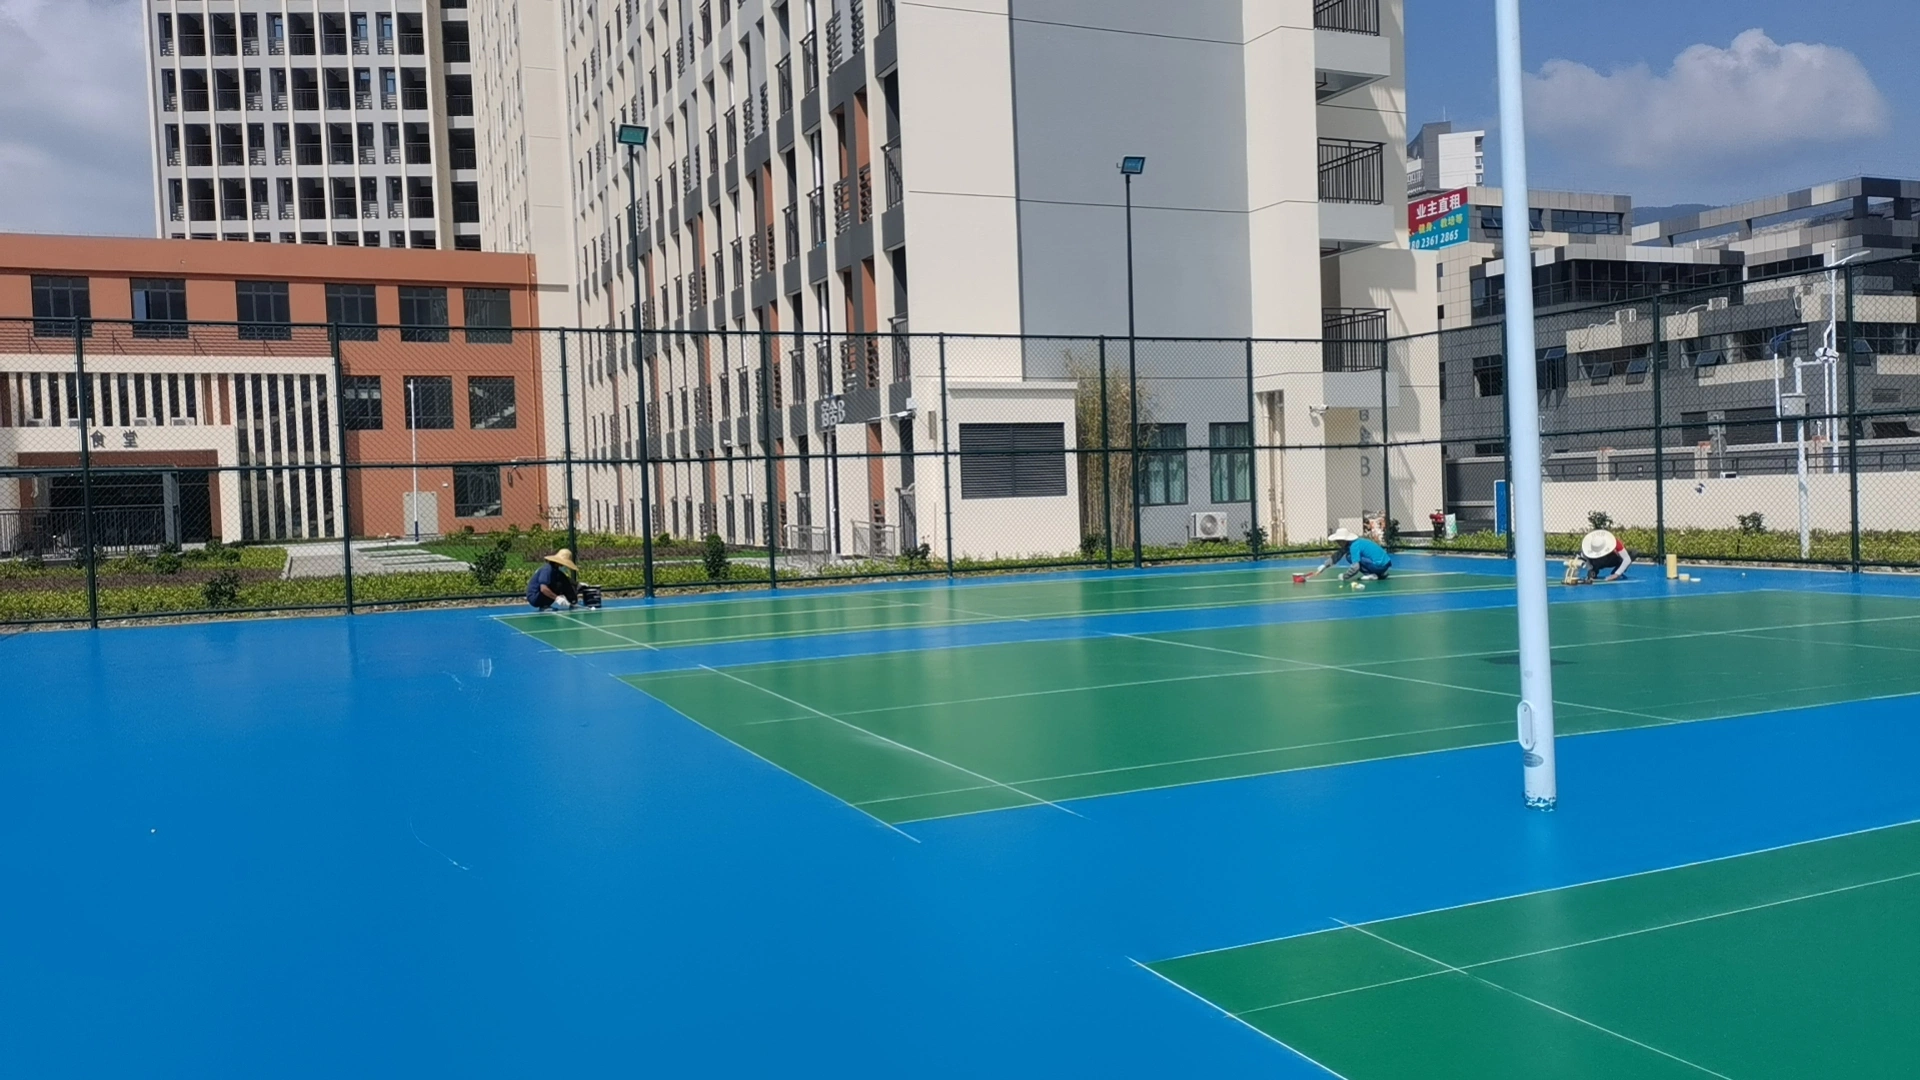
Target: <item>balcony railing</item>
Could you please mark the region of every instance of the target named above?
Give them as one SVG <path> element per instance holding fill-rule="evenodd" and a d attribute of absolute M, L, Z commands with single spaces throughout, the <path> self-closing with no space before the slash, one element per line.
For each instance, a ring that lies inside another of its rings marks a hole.
<path fill-rule="evenodd" d="M 383 92 L 380 97 L 380 108 L 384 110 L 394 110 L 398 108 L 399 104 L 398 95 L 390 93 Z"/>
<path fill-rule="evenodd" d="M 827 42 L 827 66 L 829 71 L 837 70 L 847 58 L 847 52 L 843 43 L 843 17 L 837 10 L 829 19 L 826 26 Z"/>
<path fill-rule="evenodd" d="M 369 55 L 371 50 L 370 43 L 366 38 L 356 37 L 352 43 L 352 48 L 353 54 L 362 56 Z"/>
<path fill-rule="evenodd" d="M 1318 143 L 1319 177 L 1319 199 L 1324 202 L 1375 204 L 1383 203 L 1385 198 L 1384 167 L 1384 147 L 1381 143 L 1321 138 Z"/>
<path fill-rule="evenodd" d="M 362 110 L 372 110 L 374 107 L 374 94 L 370 91 L 355 91 L 355 107 Z"/>
<path fill-rule="evenodd" d="M 724 116 L 727 156 L 731 158 L 738 143 L 739 126 L 736 109 L 728 109 Z M 721 160 L 716 153 L 715 160 Z M 751 115 L 749 110 L 749 125 Z"/>
<path fill-rule="evenodd" d="M 256 145 L 249 148 L 248 156 L 249 160 L 252 165 L 263 166 L 267 165 L 267 158 L 265 146 Z"/>
<path fill-rule="evenodd" d="M 1323 312 L 1323 372 L 1359 372 L 1380 370 L 1385 357 L 1387 334 L 1387 312 L 1383 309 L 1328 309 Z"/>
<path fill-rule="evenodd" d="M 687 279 L 688 304 L 692 307 L 698 307 L 707 303 L 707 281 L 706 272 L 703 266 L 696 265 L 690 272 Z"/>
<path fill-rule="evenodd" d="M 275 164 L 282 165 L 290 164 L 292 160 L 292 154 L 290 148 L 285 145 L 279 145 L 275 151 Z"/>
<path fill-rule="evenodd" d="M 257 38 L 245 38 L 242 43 L 242 54 L 245 56 L 258 56 L 260 52 L 260 46 Z"/>
<path fill-rule="evenodd" d="M 296 146 L 296 154 L 297 164 L 304 165 L 317 165 L 322 164 L 322 150 L 318 144 L 304 144 Z"/>
<path fill-rule="evenodd" d="M 777 80 L 779 91 L 779 107 L 782 116 L 793 109 L 793 91 L 791 69 L 792 56 L 788 55 L 780 60 L 776 66 Z"/>
<path fill-rule="evenodd" d="M 262 93 L 256 91 L 247 93 L 245 103 L 247 111 L 263 111 L 264 107 L 264 98 Z"/>
<path fill-rule="evenodd" d="M 219 149 L 219 161 L 222 166 L 240 166 L 243 162 L 243 149 L 237 144 L 223 142 Z"/>
<path fill-rule="evenodd" d="M 288 108 L 288 95 L 283 92 L 277 92 L 272 95 L 271 104 L 273 111 L 286 111 Z"/>
<path fill-rule="evenodd" d="M 209 93 L 204 90 L 186 90 L 183 95 L 184 101 L 184 110 L 190 112 L 204 112 L 209 111 Z"/>
<path fill-rule="evenodd" d="M 883 29 L 892 25 L 896 17 L 896 0 L 879 0 L 877 5 L 880 20 L 879 25 Z"/>
<path fill-rule="evenodd" d="M 290 221 L 295 219 L 295 211 L 294 206 L 290 203 L 283 202 L 279 205 L 278 212 L 278 219 Z"/>
<path fill-rule="evenodd" d="M 293 55 L 315 55 L 316 35 L 309 33 L 295 33 L 290 35 L 291 51 Z"/>
<path fill-rule="evenodd" d="M 400 47 L 402 55 L 422 55 L 425 51 L 425 39 L 423 34 L 417 33 L 401 33 L 400 38 Z"/>
<path fill-rule="evenodd" d="M 818 60 L 816 46 L 816 34 L 810 30 L 801 40 L 804 88 L 807 93 L 811 93 L 817 89 L 819 84 Z"/>
<path fill-rule="evenodd" d="M 749 255 L 752 273 L 755 278 L 762 276 L 768 272 L 770 267 L 770 253 L 767 246 L 764 231 L 756 230 L 749 238 Z"/>
<path fill-rule="evenodd" d="M 834 201 L 834 230 L 836 235 L 844 233 L 850 229 L 853 223 L 855 210 L 853 185 L 849 180 L 843 179 L 835 182 L 833 189 Z"/>
<path fill-rule="evenodd" d="M 372 144 L 363 144 L 358 147 L 358 160 L 360 164 L 367 165 L 376 164 L 377 150 Z"/>
<path fill-rule="evenodd" d="M 886 175 L 886 207 L 890 209 L 900 205 L 904 200 L 904 186 L 901 162 L 901 146 L 897 139 L 883 146 L 882 152 Z"/>
<path fill-rule="evenodd" d="M 1379 36 L 1381 32 L 1379 0 L 1315 0 L 1314 11 L 1314 27 L 1320 29 Z"/>
<path fill-rule="evenodd" d="M 252 205 L 252 219 L 258 221 L 265 221 L 270 220 L 271 216 L 270 206 L 263 200 Z"/>
<path fill-rule="evenodd" d="M 316 89 L 296 89 L 292 93 L 294 107 L 295 111 L 317 111 L 320 106 L 320 92 Z"/>
<path fill-rule="evenodd" d="M 745 279 L 742 241 L 736 237 L 731 243 L 731 279 L 737 288 Z"/>
<path fill-rule="evenodd" d="M 431 196 L 409 196 L 407 200 L 407 212 L 409 216 L 416 218 L 434 218 L 434 204 Z"/>
<path fill-rule="evenodd" d="M 178 166 L 181 162 L 181 157 L 179 149 L 177 148 L 171 148 L 166 151 L 166 164 L 169 166 Z"/>
<path fill-rule="evenodd" d="M 212 154 L 212 149 L 210 145 L 189 145 L 186 150 L 186 158 L 188 166 L 209 166 L 213 165 Z"/>
<path fill-rule="evenodd" d="M 215 106 L 218 111 L 237 111 L 241 109 L 242 99 L 240 91 L 223 89 L 215 91 Z"/>
<path fill-rule="evenodd" d="M 402 153 L 400 147 L 393 145 L 389 145 L 384 148 L 383 158 L 384 164 L 402 164 Z"/>
<path fill-rule="evenodd" d="M 893 361 L 893 380 L 898 383 L 912 378 L 912 372 L 908 317 L 904 315 L 896 315 L 889 320 L 889 327 L 893 336 L 891 340 Z"/>
<path fill-rule="evenodd" d="M 351 98 L 350 91 L 343 89 L 327 89 L 326 94 L 326 106 L 328 110 L 345 111 L 351 109 Z"/>
<path fill-rule="evenodd" d="M 826 224 L 825 193 L 820 189 L 815 189 L 809 196 L 809 208 L 812 240 L 815 247 L 825 245 L 827 233 Z"/>
<path fill-rule="evenodd" d="M 162 98 L 162 110 L 165 112 L 178 112 L 179 100 L 177 93 L 163 93 Z"/>
<path fill-rule="evenodd" d="M 790 204 L 784 208 L 783 214 L 786 238 L 786 251 L 788 259 L 797 257 L 801 250 L 801 243 L 798 208 L 798 204 Z"/>
<path fill-rule="evenodd" d="M 869 222 L 873 215 L 872 169 L 870 164 L 862 164 L 857 174 L 858 221 L 863 224 Z"/>
<path fill-rule="evenodd" d="M 301 218 L 315 220 L 325 218 L 325 200 L 321 198 L 303 197 L 299 201 L 299 213 Z"/>
<path fill-rule="evenodd" d="M 428 108 L 428 94 L 425 88 L 410 88 L 402 90 L 402 104 L 405 109 L 412 110 L 423 110 Z"/>
<path fill-rule="evenodd" d="M 866 31 L 863 0 L 849 0 L 848 14 L 849 19 L 848 23 L 850 32 L 849 53 L 858 53 L 865 47 Z"/>
<path fill-rule="evenodd" d="M 162 39 L 159 45 L 159 54 L 163 57 L 171 57 L 175 55 L 175 49 L 173 39 Z"/>
<path fill-rule="evenodd" d="M 283 38 L 271 38 L 268 44 L 268 52 L 270 56 L 278 56 L 285 55 L 286 51 L 286 44 Z"/>

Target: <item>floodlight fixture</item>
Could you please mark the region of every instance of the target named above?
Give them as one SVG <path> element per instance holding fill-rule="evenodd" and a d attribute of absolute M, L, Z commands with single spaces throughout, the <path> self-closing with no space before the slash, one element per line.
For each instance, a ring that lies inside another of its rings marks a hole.
<path fill-rule="evenodd" d="M 616 143 L 631 147 L 645 147 L 648 141 L 649 129 L 643 125 L 617 124 L 615 129 Z"/>
<path fill-rule="evenodd" d="M 1144 174 L 1146 158 L 1142 156 L 1125 156 L 1120 162 L 1119 169 L 1122 174 L 1129 176 L 1135 176 Z"/>

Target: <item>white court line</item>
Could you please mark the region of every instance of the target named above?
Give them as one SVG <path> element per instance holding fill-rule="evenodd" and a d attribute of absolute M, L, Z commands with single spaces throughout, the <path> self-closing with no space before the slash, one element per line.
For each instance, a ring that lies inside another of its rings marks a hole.
<path fill-rule="evenodd" d="M 1509 721 L 1501 720 L 1384 733 L 1303 744 L 1293 744 L 1190 758 L 1017 780 L 1012 783 L 1025 785 L 1185 765 L 1373 741 L 1485 727 L 1507 728 Z M 990 789 L 978 786 L 864 801 L 854 805 L 865 806 L 932 796 L 963 793 Z M 1137 790 L 1157 790 L 1153 789 L 1129 789 L 1128 793 Z M 1268 772 L 1248 775 L 1272 775 Z"/>
<path fill-rule="evenodd" d="M 1077 818 L 1083 816 L 1061 805 L 1024 791 L 978 772 L 945 760 L 927 752 L 876 733 L 772 690 L 720 670 L 709 667 L 705 669 L 740 684 L 757 690 L 823 718 L 842 725 L 876 740 L 925 758 L 950 769 L 978 778 L 997 788 L 1003 788 L 1038 804 L 1043 804 Z"/>
<path fill-rule="evenodd" d="M 1245 1027 L 1302 1059 L 1322 1069 L 1337 1080 L 1348 1080 L 1343 1075 L 1298 1050 L 1276 1037 L 1167 977 L 1135 959 L 1128 957 L 1129 962 L 1233 1021 Z"/>
<path fill-rule="evenodd" d="M 1903 881 L 1920 878 L 1920 870 L 1908 873 L 1847 885 L 1647 927 L 1462 965 L 1455 969 L 1463 973 L 1477 969 L 1537 957 L 1751 913 Z M 1324 993 L 1244 1010 L 1240 1015 L 1244 1015 L 1426 979 L 1445 972 L 1429 972 L 1418 975 L 1383 981 L 1368 985 Z"/>
<path fill-rule="evenodd" d="M 1732 1080 L 1723 1074 L 1636 1039 L 1520 992 L 1446 963 L 1404 945 L 1391 941 L 1360 926 L 1342 923 L 1341 925 L 1426 961 L 1505 993 L 1603 1033 L 1721 1080 Z"/>
<path fill-rule="evenodd" d="M 582 627 L 608 635 L 642 648 L 654 651 L 658 651 L 657 647 L 594 624 L 581 620 L 570 612 L 561 612 L 562 617 L 572 621 Z"/>
<path fill-rule="evenodd" d="M 1395 596 L 1433 596 L 1513 589 L 1511 584 L 1431 589 L 1397 593 L 1379 593 L 1363 598 L 1347 596 L 1327 596 L 1274 597 L 1214 603 L 1092 611 L 1077 609 L 1038 613 L 1021 616 L 983 614 L 977 618 L 920 622 L 904 626 L 875 626 L 836 628 L 822 633 L 842 634 L 889 630 L 908 630 L 931 629 L 996 622 L 1014 622 L 1027 623 L 1050 619 L 1075 617 L 1100 618 L 1138 614 L 1225 609 L 1269 605 L 1348 600 L 1359 602 Z M 674 648 L 706 644 L 781 639 L 807 635 L 777 632 L 758 635 L 716 637 L 678 640 L 666 644 Z M 625 650 L 618 646 L 592 646 L 568 651 L 573 656 Z"/>
<path fill-rule="evenodd" d="M 1653 868 L 1564 885 L 1554 886 L 1403 914 L 1286 935 L 1197 951 L 1166 959 L 1177 960 L 1230 951 L 1255 945 L 1273 944 L 1335 932 L 1342 927 L 1354 928 L 1382 925 L 1484 906 L 1635 879 L 1640 877 L 1711 865 L 1723 862 L 1786 851 L 1801 847 L 1920 825 L 1920 818 L 1916 818 L 1770 846 L 1753 850 L 1689 861 L 1671 866 Z"/>

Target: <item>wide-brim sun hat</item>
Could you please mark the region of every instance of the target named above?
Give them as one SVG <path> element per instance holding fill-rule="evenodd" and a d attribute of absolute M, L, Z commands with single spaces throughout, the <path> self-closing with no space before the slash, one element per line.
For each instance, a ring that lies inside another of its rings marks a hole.
<path fill-rule="evenodd" d="M 1349 543 L 1358 539 L 1358 535 L 1343 527 L 1334 531 L 1329 537 L 1329 541 L 1340 543 Z"/>
<path fill-rule="evenodd" d="M 573 554 L 570 549 L 561 549 L 555 553 L 545 557 L 544 561 L 556 564 L 573 571 L 579 572 L 579 568 L 573 559 Z"/>
<path fill-rule="evenodd" d="M 1590 560 L 1600 559 L 1614 552 L 1617 547 L 1617 540 L 1611 532 L 1603 529 L 1591 531 L 1581 541 L 1581 553 Z"/>

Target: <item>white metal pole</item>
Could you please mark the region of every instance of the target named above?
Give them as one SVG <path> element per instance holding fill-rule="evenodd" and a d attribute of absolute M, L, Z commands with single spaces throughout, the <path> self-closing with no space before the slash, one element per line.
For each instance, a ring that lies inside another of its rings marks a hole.
<path fill-rule="evenodd" d="M 1794 364 L 1795 382 L 1795 395 L 1800 413 L 1797 423 L 1797 469 L 1800 552 L 1803 559 L 1810 558 L 1810 537 L 1808 475 L 1806 448 L 1806 422 L 1805 415 L 1806 399 L 1803 386 L 1802 363 L 1797 357 Z"/>
<path fill-rule="evenodd" d="M 1529 192 L 1524 129 L 1522 49 L 1519 0 L 1496 0 L 1504 218 L 1503 242 L 1506 288 L 1506 386 L 1510 425 L 1508 450 L 1513 478 L 1512 521 L 1516 561 L 1520 686 L 1521 699 L 1517 714 L 1527 806 L 1550 811 L 1557 803 L 1555 739 L 1545 568 L 1546 564 L 1529 216 Z"/>
<path fill-rule="evenodd" d="M 411 499 L 409 512 L 414 543 L 418 543 L 420 539 L 420 531 L 418 513 L 418 460 L 417 439 L 418 421 L 415 383 L 410 378 L 407 383 L 408 409 L 408 421 L 411 449 Z"/>

